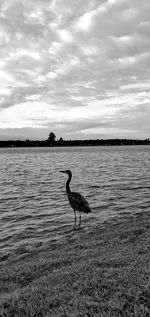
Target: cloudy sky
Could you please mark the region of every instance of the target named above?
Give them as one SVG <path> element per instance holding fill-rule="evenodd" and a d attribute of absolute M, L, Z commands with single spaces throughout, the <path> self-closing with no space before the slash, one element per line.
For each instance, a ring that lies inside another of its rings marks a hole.
<path fill-rule="evenodd" d="M 145 138 L 150 136 L 150 0 L 6 0 L 0 0 L 0 139 L 16 138 L 23 139 L 46 139 L 50 131 L 54 132 L 58 139 L 61 135 L 64 139 L 74 139 L 118 137 Z"/>

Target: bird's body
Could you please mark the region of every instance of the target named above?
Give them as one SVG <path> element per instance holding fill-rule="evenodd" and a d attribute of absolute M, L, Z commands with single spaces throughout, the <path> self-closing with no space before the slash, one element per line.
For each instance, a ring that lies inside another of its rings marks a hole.
<path fill-rule="evenodd" d="M 87 213 L 91 212 L 90 208 L 86 199 L 80 194 L 75 192 L 72 192 L 67 194 L 68 198 L 70 204 L 73 209 L 78 211 L 81 212 Z"/>
<path fill-rule="evenodd" d="M 81 225 L 81 212 L 88 213 L 92 212 L 87 201 L 81 194 L 74 192 L 71 191 L 69 185 L 72 178 L 72 174 L 70 170 L 60 171 L 69 175 L 68 179 L 66 183 L 66 191 L 70 205 L 74 211 L 75 217 L 75 226 L 74 226 L 76 229 L 76 211 L 80 212 L 79 213 L 79 228 Z"/>

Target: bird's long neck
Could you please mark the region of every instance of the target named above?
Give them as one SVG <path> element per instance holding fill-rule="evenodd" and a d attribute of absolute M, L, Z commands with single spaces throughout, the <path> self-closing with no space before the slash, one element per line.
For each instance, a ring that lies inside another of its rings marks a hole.
<path fill-rule="evenodd" d="M 72 176 L 71 174 L 70 174 L 66 183 L 66 192 L 67 194 L 71 192 L 70 190 L 70 186 L 69 186 Z"/>

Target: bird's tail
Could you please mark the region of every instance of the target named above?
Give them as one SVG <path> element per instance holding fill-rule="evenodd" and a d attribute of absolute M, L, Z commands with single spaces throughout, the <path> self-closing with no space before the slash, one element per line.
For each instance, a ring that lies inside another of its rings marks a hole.
<path fill-rule="evenodd" d="M 91 213 L 92 211 L 90 208 L 90 207 L 86 209 L 85 213 Z"/>

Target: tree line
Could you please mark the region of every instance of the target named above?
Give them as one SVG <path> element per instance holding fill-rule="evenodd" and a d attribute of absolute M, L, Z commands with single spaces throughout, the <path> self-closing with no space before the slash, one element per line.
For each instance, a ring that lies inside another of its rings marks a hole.
<path fill-rule="evenodd" d="M 144 139 L 143 140 L 137 139 L 116 139 L 118 138 L 112 139 L 96 139 L 76 140 L 65 140 L 61 137 L 57 140 L 56 141 L 56 136 L 54 132 L 50 132 L 48 138 L 45 140 L 28 140 L 30 139 L 22 140 L 16 140 L 0 141 L 0 147 L 40 147 L 61 146 L 101 146 L 130 145 L 150 145 L 150 138 Z"/>

